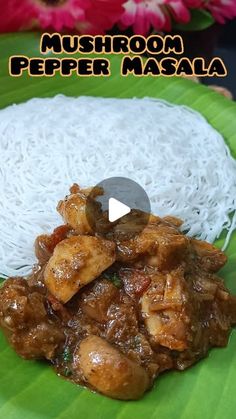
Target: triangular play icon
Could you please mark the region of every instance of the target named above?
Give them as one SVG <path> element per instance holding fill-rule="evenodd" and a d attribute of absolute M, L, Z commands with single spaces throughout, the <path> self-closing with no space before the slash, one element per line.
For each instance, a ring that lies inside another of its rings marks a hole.
<path fill-rule="evenodd" d="M 109 201 L 109 221 L 112 222 L 113 222 L 126 215 L 130 213 L 131 211 L 130 207 L 129 207 L 118 200 L 114 198 L 110 198 Z"/>

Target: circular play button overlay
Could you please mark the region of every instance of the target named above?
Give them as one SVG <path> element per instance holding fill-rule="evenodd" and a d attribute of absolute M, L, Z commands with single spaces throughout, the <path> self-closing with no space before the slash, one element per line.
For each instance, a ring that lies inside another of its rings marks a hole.
<path fill-rule="evenodd" d="M 151 209 L 149 199 L 144 189 L 137 183 L 130 179 L 122 177 L 112 177 L 104 180 L 96 185 L 91 191 L 88 197 L 86 207 L 86 213 L 87 219 L 93 231 L 96 233 L 104 235 L 109 238 L 119 241 L 130 239 L 140 233 L 148 223 Z"/>

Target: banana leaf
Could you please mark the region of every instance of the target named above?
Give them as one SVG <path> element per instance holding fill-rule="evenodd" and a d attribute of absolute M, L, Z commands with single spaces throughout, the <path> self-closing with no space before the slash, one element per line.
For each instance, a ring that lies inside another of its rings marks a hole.
<path fill-rule="evenodd" d="M 152 389 L 139 401 L 125 402 L 108 399 L 56 376 L 52 368 L 43 362 L 26 361 L 18 357 L 8 345 L 0 332 L 0 417 L 6 419 L 41 419 L 46 418 L 69 419 L 93 419 L 141 419 L 145 418 L 156 419 L 229 419 L 234 417 L 236 408 L 235 388 L 236 382 L 236 334 L 233 330 L 228 347 L 221 349 L 213 349 L 208 357 L 184 372 L 171 372 L 161 375 Z M 73 96 L 82 95 L 125 97 L 139 97 L 150 96 L 164 99 L 172 103 L 186 105 L 202 113 L 211 124 L 223 135 L 233 154 L 236 158 L 236 104 L 203 86 L 181 78 L 146 77 L 142 78 L 132 76 L 120 77 L 120 66 L 121 58 L 117 56 L 110 57 L 112 74 L 109 78 L 83 77 L 74 76 L 67 78 L 59 77 L 37 77 L 31 78 L 27 75 L 17 78 L 10 77 L 8 73 L 8 60 L 11 55 L 39 56 L 39 35 L 31 33 L 0 35 L 0 107 L 22 102 L 33 97 L 48 97 L 60 93 Z M 221 274 L 230 290 L 236 294 L 236 234 L 234 233 L 227 250 L 228 262 Z M 217 245 L 222 245 L 224 238 L 223 234 Z"/>

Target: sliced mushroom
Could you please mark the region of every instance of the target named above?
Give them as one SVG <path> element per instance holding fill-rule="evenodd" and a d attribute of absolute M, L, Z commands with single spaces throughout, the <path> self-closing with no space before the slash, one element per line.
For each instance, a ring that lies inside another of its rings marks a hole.
<path fill-rule="evenodd" d="M 129 359 L 117 349 L 105 340 L 97 336 L 92 335 L 82 340 L 75 356 L 75 362 L 77 361 L 85 379 L 92 388 L 110 397 L 125 400 L 132 400 L 140 398 L 150 385 L 150 379 L 145 369 L 137 363 Z"/>
<path fill-rule="evenodd" d="M 57 299 L 63 303 L 65 303 L 71 299 L 81 288 L 95 279 L 115 261 L 115 245 L 113 242 L 91 236 L 73 236 L 60 242 L 55 248 L 53 254 L 46 267 L 44 275 L 44 280 L 48 289 Z"/>

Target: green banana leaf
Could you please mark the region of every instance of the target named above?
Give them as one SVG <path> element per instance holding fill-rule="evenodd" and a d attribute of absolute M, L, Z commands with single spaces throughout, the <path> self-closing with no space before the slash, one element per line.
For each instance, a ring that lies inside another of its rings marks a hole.
<path fill-rule="evenodd" d="M 236 334 L 233 330 L 228 347 L 211 351 L 208 357 L 184 372 L 172 372 L 164 374 L 157 380 L 154 388 L 139 401 L 131 402 L 124 402 L 108 399 L 56 376 L 52 368 L 43 362 L 25 361 L 18 357 L 7 344 L 0 332 L 0 417 L 6 419 L 41 419 L 46 418 L 69 419 L 93 419 L 141 419 L 145 418 L 160 419 L 229 419 L 234 417 L 236 408 L 235 386 L 236 382 Z M 39 36 L 34 33 L 5 35 L 0 37 L 0 107 L 2 108 L 13 103 L 21 102 L 33 97 L 46 97 L 61 93 L 69 95 L 92 95 L 96 96 L 135 97 L 149 96 L 161 98 L 173 103 L 186 105 L 201 112 L 214 127 L 222 133 L 236 158 L 236 105 L 232 102 L 205 87 L 181 78 L 164 78 L 156 77 L 136 78 L 132 76 L 120 78 L 120 57 L 114 55 L 111 59 L 112 76 L 108 78 L 81 78 L 76 76 L 68 78 L 56 77 L 30 78 L 26 76 L 12 79 L 8 74 L 8 56 L 21 54 L 32 56 L 39 56 Z M 236 234 L 234 233 L 227 250 L 228 263 L 221 273 L 231 291 L 236 293 Z M 223 242 L 224 234 L 216 243 L 220 246 Z"/>

